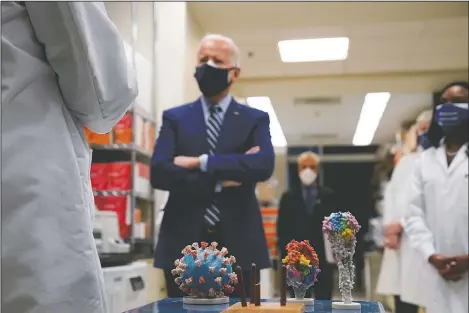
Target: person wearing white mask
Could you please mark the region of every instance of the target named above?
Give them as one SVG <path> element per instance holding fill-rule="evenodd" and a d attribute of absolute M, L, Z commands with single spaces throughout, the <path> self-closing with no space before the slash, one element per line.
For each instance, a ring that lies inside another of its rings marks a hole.
<path fill-rule="evenodd" d="M 434 118 L 429 129 L 429 137 L 432 147 L 420 154 L 414 166 L 409 193 L 410 204 L 404 227 L 405 234 L 409 236 L 410 245 L 432 266 L 431 271 L 427 274 L 428 280 L 420 290 L 427 295 L 426 312 L 431 313 L 449 312 L 454 313 L 468 313 L 468 268 L 469 262 L 468 235 L 468 213 L 469 209 L 468 200 L 468 130 L 468 122 L 469 82 L 457 82 L 450 84 L 444 88 L 438 105 L 434 109 Z"/>
<path fill-rule="evenodd" d="M 424 286 L 425 274 L 430 268 L 423 258 L 409 245 L 408 239 L 403 232 L 403 222 L 409 206 L 408 195 L 412 170 L 420 152 L 426 150 L 429 146 L 428 135 L 427 131 L 432 118 L 432 110 L 426 110 L 419 115 L 414 126 L 407 133 L 404 148 L 404 155 L 397 164 L 394 170 L 390 181 L 385 190 L 384 197 L 383 222 L 385 227 L 384 241 L 385 247 L 382 264 L 377 286 L 377 293 L 394 296 L 394 313 L 417 313 L 420 306 L 424 307 L 425 301 L 424 295 L 420 290 Z"/>
<path fill-rule="evenodd" d="M 333 265 L 327 262 L 326 251 L 324 239 L 322 232 L 322 222 L 324 218 L 337 209 L 334 194 L 331 189 L 321 186 L 317 183 L 317 179 L 319 171 L 320 159 L 318 155 L 309 151 L 301 154 L 297 159 L 298 165 L 298 173 L 300 181 L 299 185 L 284 193 L 281 198 L 277 223 L 278 248 L 282 255 L 282 258 L 286 256 L 286 251 L 285 246 L 293 239 L 298 241 L 309 240 L 311 244 L 317 252 L 320 264 L 321 271 L 318 276 L 318 281 L 314 286 L 308 290 L 307 297 L 311 296 L 313 290 L 315 298 L 321 300 L 330 300 L 332 296 L 333 284 Z"/>

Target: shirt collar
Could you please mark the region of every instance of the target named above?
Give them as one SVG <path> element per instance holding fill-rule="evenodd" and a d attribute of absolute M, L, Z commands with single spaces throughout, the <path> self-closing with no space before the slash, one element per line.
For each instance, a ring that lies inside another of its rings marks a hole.
<path fill-rule="evenodd" d="M 311 190 L 316 190 L 317 188 L 317 184 L 316 182 L 310 185 L 303 185 L 302 183 L 302 189 L 304 190 L 313 189 Z"/>
<path fill-rule="evenodd" d="M 214 104 L 217 105 L 221 108 L 223 114 L 224 113 L 227 111 L 227 110 L 232 100 L 232 96 L 231 94 L 227 94 L 224 98 L 222 98 L 218 104 Z M 212 105 L 208 99 L 206 97 L 202 96 L 201 99 L 203 105 L 208 109 L 209 109 L 209 106 Z"/>

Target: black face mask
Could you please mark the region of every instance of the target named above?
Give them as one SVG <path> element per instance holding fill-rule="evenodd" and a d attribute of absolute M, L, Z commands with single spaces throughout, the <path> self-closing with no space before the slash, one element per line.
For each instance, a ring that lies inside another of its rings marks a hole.
<path fill-rule="evenodd" d="M 203 95 L 207 97 L 212 97 L 217 95 L 224 91 L 229 87 L 231 83 L 229 80 L 229 72 L 234 68 L 226 68 L 228 69 L 220 68 L 216 68 L 206 63 L 196 68 L 194 76 L 198 82 L 199 88 Z"/>

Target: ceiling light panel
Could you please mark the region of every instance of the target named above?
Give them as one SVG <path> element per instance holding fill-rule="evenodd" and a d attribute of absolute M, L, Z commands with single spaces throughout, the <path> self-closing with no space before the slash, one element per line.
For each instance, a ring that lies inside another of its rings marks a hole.
<path fill-rule="evenodd" d="M 358 146 L 363 146 L 370 145 L 373 139 L 383 114 L 385 110 L 391 96 L 389 92 L 378 92 L 376 93 L 370 93 L 366 94 L 357 125 L 355 133 L 353 139 L 353 145 Z"/>
<path fill-rule="evenodd" d="M 314 62 L 333 61 L 344 60 L 348 57 L 349 43 L 349 38 L 345 37 L 336 37 L 334 38 L 325 38 L 279 41 L 278 44 L 279 51 L 282 62 L 288 63 L 307 62 Z"/>
<path fill-rule="evenodd" d="M 287 142 L 284 134 L 276 114 L 269 97 L 248 97 L 246 100 L 247 104 L 251 107 L 268 113 L 270 121 L 270 131 L 272 139 L 272 145 L 275 147 L 287 147 Z"/>

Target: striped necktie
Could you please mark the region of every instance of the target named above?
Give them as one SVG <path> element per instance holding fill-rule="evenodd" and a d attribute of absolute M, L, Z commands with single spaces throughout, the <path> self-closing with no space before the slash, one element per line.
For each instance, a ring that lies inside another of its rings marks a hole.
<path fill-rule="evenodd" d="M 219 113 L 223 110 L 219 106 L 212 105 L 210 108 L 210 115 L 207 124 L 207 138 L 209 146 L 209 155 L 215 155 L 216 147 L 222 124 L 222 120 Z M 219 222 L 220 222 L 220 212 L 213 202 L 210 206 L 206 208 L 206 211 L 204 216 L 205 220 L 208 224 L 212 226 Z"/>

